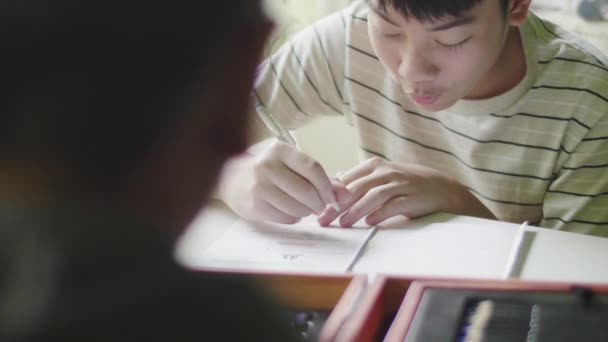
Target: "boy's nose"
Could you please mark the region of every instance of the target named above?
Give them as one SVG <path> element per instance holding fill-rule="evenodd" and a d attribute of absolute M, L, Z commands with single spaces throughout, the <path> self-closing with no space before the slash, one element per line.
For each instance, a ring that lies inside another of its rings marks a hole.
<path fill-rule="evenodd" d="M 432 63 L 427 57 L 414 49 L 403 49 L 408 51 L 402 51 L 398 72 L 400 77 L 407 81 L 409 83 L 416 83 L 432 81 L 436 76 L 439 70 L 437 66 Z"/>

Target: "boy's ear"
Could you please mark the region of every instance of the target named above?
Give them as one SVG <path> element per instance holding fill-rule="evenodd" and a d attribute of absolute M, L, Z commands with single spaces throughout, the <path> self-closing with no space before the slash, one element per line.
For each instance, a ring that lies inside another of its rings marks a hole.
<path fill-rule="evenodd" d="M 530 5 L 532 0 L 510 0 L 509 3 L 507 17 L 509 25 L 514 26 L 520 26 L 526 19 L 528 15 Z"/>

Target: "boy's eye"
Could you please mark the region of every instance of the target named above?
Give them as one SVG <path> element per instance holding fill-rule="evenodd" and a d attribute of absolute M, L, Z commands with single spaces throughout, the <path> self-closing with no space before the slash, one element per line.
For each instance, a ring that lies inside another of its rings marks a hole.
<path fill-rule="evenodd" d="M 443 47 L 450 48 L 456 48 L 460 47 L 470 39 L 472 37 L 468 37 L 456 43 L 444 43 L 440 41 L 437 41 L 438 44 Z"/>
<path fill-rule="evenodd" d="M 382 33 L 383 36 L 387 38 L 397 38 L 401 36 L 401 33 Z"/>

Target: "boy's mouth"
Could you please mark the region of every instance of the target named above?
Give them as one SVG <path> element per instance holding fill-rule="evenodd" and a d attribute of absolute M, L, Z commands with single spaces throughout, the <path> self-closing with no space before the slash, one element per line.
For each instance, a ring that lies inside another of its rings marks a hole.
<path fill-rule="evenodd" d="M 420 105 L 425 106 L 431 105 L 436 102 L 439 96 L 438 94 L 434 94 L 414 93 L 408 93 L 408 96 L 416 103 Z"/>

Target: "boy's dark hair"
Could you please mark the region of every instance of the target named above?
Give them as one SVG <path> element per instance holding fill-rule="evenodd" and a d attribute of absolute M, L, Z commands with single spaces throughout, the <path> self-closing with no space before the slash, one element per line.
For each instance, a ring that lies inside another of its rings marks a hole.
<path fill-rule="evenodd" d="M 398 11 L 406 18 L 413 17 L 421 21 L 427 21 L 437 19 L 446 16 L 458 16 L 476 5 L 483 0 L 376 0 L 380 10 L 385 11 L 387 7 L 391 7 Z M 506 14 L 508 6 L 509 0 L 498 0 L 501 4 L 502 14 Z"/>
<path fill-rule="evenodd" d="M 222 47 L 227 42 L 234 44 L 234 33 L 253 20 L 262 20 L 260 1 L 242 0 L 225 2 L 176 0 L 158 1 L 112 0 L 6 0 L 0 12 L 0 43 L 2 47 L 0 76 L 0 159 L 14 160 L 40 166 L 58 165 L 82 175 L 95 173 L 104 178 L 125 174 L 129 165 L 160 139 L 163 132 L 174 124 L 181 113 L 187 112 L 194 99 L 193 95 L 205 82 L 205 75 L 211 72 L 224 51 Z"/>

